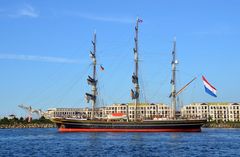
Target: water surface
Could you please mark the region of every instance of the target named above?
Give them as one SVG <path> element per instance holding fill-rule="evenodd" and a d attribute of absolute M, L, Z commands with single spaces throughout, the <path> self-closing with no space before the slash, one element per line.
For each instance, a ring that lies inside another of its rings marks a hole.
<path fill-rule="evenodd" d="M 225 157 L 234 156 L 240 156 L 240 129 L 203 129 L 201 133 L 60 133 L 55 129 L 0 129 L 0 156 L 17 156 L 15 157 L 24 156 L 66 156 L 70 157 L 83 156 L 160 156 L 164 157 L 199 156 L 227 156 Z"/>

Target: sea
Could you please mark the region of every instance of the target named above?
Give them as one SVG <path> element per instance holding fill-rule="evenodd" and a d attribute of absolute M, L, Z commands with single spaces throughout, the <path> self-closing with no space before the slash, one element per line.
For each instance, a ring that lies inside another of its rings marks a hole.
<path fill-rule="evenodd" d="M 203 128 L 202 132 L 196 133 L 109 133 L 60 133 L 54 128 L 35 128 L 31 129 L 0 129 L 0 156 L 3 157 L 56 157 L 89 157 L 94 156 L 112 157 L 110 156 L 119 157 L 132 157 L 130 156 L 139 157 L 155 156 L 158 157 L 207 157 L 222 156 L 227 157 L 236 156 L 240 156 L 240 129 L 223 129 Z"/>

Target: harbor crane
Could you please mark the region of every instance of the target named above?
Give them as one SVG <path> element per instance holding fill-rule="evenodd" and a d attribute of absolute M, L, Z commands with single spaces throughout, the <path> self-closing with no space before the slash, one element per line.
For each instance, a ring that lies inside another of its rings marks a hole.
<path fill-rule="evenodd" d="M 44 113 L 41 109 L 34 109 L 30 106 L 27 106 L 23 104 L 17 106 L 25 110 L 28 114 L 28 122 L 31 122 L 32 116 L 33 113 L 37 114 L 40 118 L 42 115 L 43 117 Z"/>

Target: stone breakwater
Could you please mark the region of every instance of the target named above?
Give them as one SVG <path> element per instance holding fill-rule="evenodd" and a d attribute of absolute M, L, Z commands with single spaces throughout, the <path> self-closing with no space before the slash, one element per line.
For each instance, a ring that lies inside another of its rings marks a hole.
<path fill-rule="evenodd" d="M 34 123 L 31 123 L 27 124 L 0 124 L 0 129 L 4 129 L 15 128 L 54 128 L 57 126 L 54 124 L 40 124 Z"/>
<path fill-rule="evenodd" d="M 205 128 L 240 128 L 240 122 L 233 123 L 229 123 L 228 122 L 224 123 L 207 123 L 202 126 Z"/>

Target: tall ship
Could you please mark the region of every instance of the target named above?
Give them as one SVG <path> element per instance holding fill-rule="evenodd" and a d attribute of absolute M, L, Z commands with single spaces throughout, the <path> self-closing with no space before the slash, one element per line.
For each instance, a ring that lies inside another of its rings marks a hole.
<path fill-rule="evenodd" d="M 173 45 L 173 49 L 172 54 L 173 58 L 171 63 L 172 67 L 171 92 L 170 96 L 172 109 L 171 116 L 170 118 L 158 118 L 150 119 L 146 120 L 140 117 L 138 110 L 140 90 L 138 75 L 139 66 L 138 47 L 138 35 L 139 23 L 143 21 L 137 18 L 135 29 L 135 35 L 134 39 L 135 43 L 134 52 L 134 60 L 135 68 L 134 72 L 132 76 L 132 82 L 134 85 L 134 89 L 131 89 L 131 97 L 134 101 L 134 111 L 133 120 L 129 121 L 128 115 L 124 115 L 120 113 L 115 113 L 110 116 L 112 118 L 100 118 L 96 116 L 97 87 L 96 68 L 97 63 L 96 52 L 96 33 L 94 33 L 94 37 L 92 43 L 93 47 L 93 51 L 90 51 L 90 57 L 92 60 L 92 66 L 93 71 L 92 76 L 88 76 L 87 80 L 88 84 L 92 87 L 91 93 L 86 93 L 85 97 L 87 101 L 92 103 L 91 117 L 87 118 L 65 117 L 52 117 L 51 120 L 57 125 L 59 132 L 201 132 L 201 127 L 206 121 L 206 119 L 184 119 L 179 116 L 176 111 L 176 98 L 195 78 L 192 80 L 181 89 L 177 93 L 176 88 L 176 67 L 177 63 L 176 56 L 176 40 L 174 40 Z"/>

